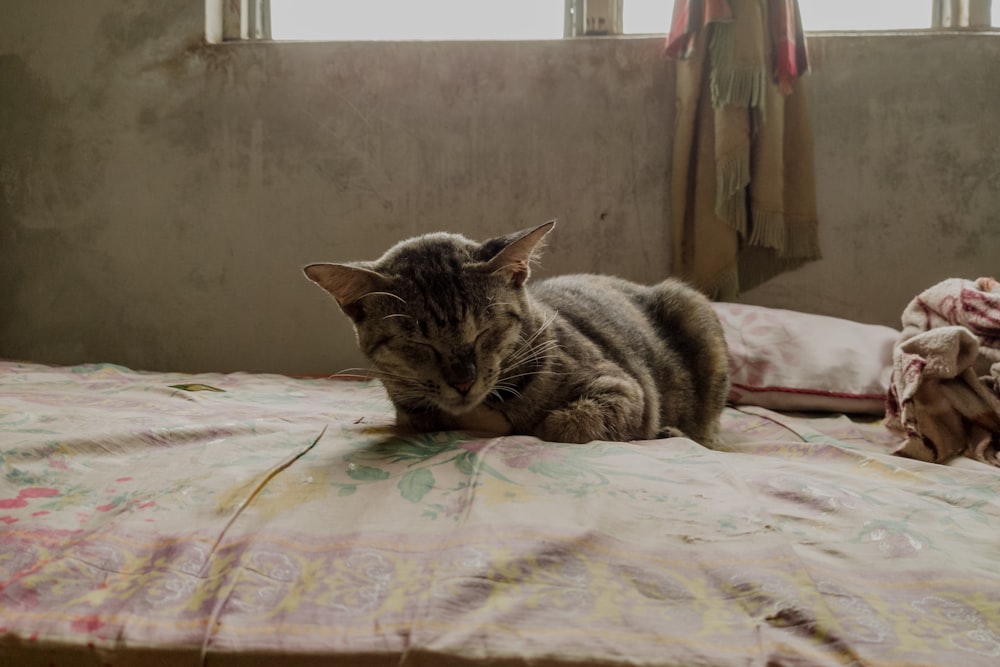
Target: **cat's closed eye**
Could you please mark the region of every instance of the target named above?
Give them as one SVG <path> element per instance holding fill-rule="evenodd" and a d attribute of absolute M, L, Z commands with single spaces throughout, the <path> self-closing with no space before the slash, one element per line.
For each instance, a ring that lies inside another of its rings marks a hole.
<path fill-rule="evenodd" d="M 423 340 L 413 339 L 406 339 L 405 344 L 408 348 L 413 349 L 425 355 L 432 356 L 439 362 L 442 358 L 441 354 L 435 346 L 431 343 Z"/>
<path fill-rule="evenodd" d="M 479 345 L 487 340 L 489 334 L 493 333 L 497 328 L 495 325 L 493 326 L 488 326 L 481 330 L 477 335 L 474 341 L 474 345 Z"/>

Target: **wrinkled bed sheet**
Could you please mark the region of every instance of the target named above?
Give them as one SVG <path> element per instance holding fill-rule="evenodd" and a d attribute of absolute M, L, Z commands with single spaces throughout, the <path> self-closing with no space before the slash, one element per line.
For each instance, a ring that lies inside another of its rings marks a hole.
<path fill-rule="evenodd" d="M 56 368 L 0 362 L 0 665 L 473 665 L 1000 665 L 1000 476 L 988 466 L 965 458 L 946 466 L 891 456 L 896 439 L 878 422 L 855 422 L 843 416 L 789 416 L 759 408 L 726 409 L 724 449 L 714 452 L 682 438 L 636 443 L 550 444 L 526 436 L 491 439 L 456 433 L 405 435 L 394 431 L 390 407 L 379 384 L 252 375 L 139 373 L 109 364 Z"/>

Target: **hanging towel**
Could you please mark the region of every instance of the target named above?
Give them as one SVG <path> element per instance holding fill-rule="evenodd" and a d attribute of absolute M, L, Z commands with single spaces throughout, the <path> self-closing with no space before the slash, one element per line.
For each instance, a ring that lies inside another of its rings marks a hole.
<path fill-rule="evenodd" d="M 800 76 L 809 68 L 796 0 L 677 0 L 666 52 L 677 59 L 676 90 L 677 101 L 672 183 L 673 270 L 716 299 L 729 300 L 774 276 L 819 258 L 811 128 Z"/>

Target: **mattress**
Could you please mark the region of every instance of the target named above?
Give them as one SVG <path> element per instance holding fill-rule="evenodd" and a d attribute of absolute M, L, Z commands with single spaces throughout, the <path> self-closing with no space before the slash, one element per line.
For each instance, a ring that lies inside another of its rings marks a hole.
<path fill-rule="evenodd" d="M 568 445 L 519 436 L 496 438 L 461 432 L 417 434 L 397 431 L 385 392 L 377 382 L 290 378 L 276 375 L 149 373 L 106 364 L 60 367 L 0 361 L 0 665 L 892 665 L 1000 665 L 1000 473 L 969 458 L 941 466 L 892 455 L 897 441 L 877 418 L 828 413 L 790 413 L 746 405 L 728 407 L 723 418 L 724 445 L 712 450 L 684 438 Z"/>

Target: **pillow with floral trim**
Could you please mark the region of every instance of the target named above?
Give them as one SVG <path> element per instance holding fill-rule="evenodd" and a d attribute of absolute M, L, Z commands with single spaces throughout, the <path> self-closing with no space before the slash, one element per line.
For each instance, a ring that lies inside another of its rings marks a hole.
<path fill-rule="evenodd" d="M 779 410 L 824 411 L 854 413 L 883 414 L 892 366 L 892 351 L 900 332 L 885 326 L 861 323 L 839 318 L 757 306 L 729 303 L 714 303 L 714 307 L 722 323 L 729 351 L 729 366 L 732 386 L 729 397 L 730 403 L 759 406 Z"/>

